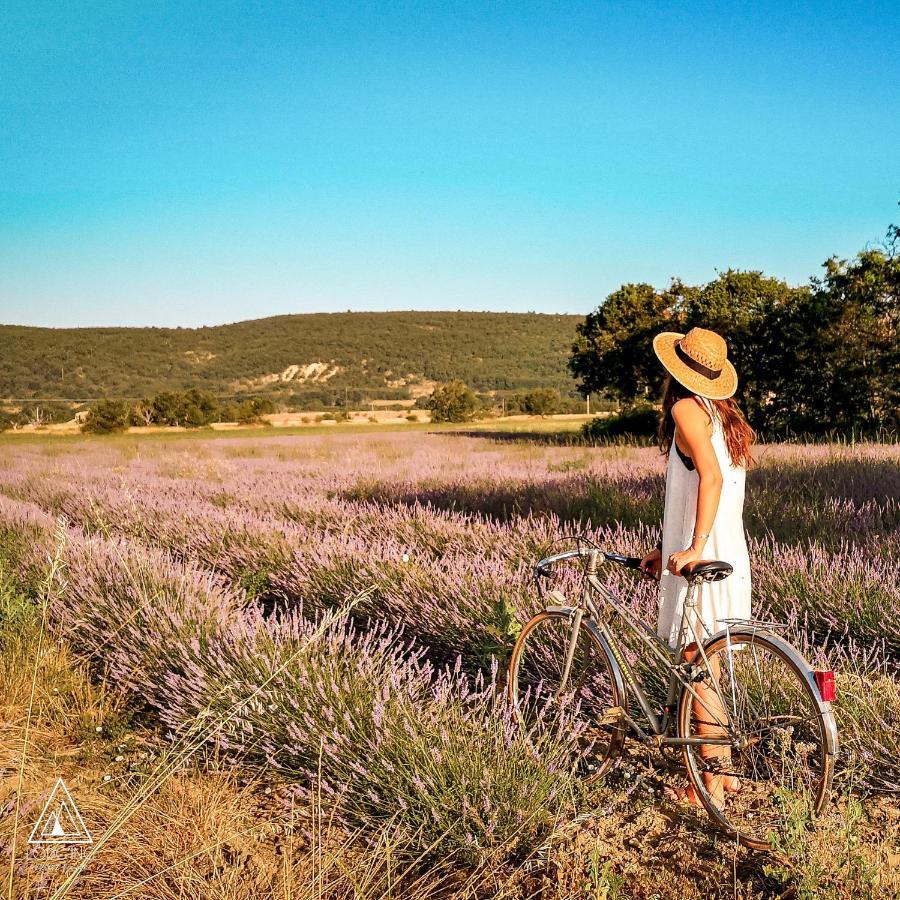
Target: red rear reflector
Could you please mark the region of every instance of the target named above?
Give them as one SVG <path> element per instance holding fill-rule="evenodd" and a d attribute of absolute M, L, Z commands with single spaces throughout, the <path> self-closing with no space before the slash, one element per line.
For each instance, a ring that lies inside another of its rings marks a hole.
<path fill-rule="evenodd" d="M 835 700 L 835 683 L 833 671 L 815 671 L 813 674 L 822 699 L 824 702 L 830 702 Z"/>

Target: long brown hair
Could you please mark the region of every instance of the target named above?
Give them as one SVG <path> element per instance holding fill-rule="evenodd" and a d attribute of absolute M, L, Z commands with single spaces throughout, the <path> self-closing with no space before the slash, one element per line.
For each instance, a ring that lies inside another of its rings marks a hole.
<path fill-rule="evenodd" d="M 733 398 L 721 400 L 710 400 L 721 419 L 727 448 L 733 465 L 743 465 L 749 469 L 753 463 L 751 447 L 757 436 Z M 675 424 L 671 409 L 678 400 L 696 395 L 667 373 L 663 394 L 662 411 L 657 434 L 660 449 L 665 455 L 669 452 L 674 438 Z"/>

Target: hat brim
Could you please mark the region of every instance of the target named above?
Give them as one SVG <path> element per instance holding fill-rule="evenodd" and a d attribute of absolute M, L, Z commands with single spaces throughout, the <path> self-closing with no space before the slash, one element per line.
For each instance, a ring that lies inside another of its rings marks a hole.
<path fill-rule="evenodd" d="M 665 369 L 680 383 L 692 392 L 710 399 L 727 399 L 735 394 L 737 387 L 737 373 L 732 363 L 727 358 L 720 373 L 716 378 L 711 379 L 692 369 L 678 357 L 675 347 L 676 342 L 686 335 L 674 332 L 661 332 L 653 337 L 653 350 Z"/>

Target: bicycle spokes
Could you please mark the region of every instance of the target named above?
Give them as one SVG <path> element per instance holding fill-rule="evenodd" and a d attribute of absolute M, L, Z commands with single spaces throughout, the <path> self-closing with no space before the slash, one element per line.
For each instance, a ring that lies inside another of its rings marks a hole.
<path fill-rule="evenodd" d="M 728 746 L 702 744 L 686 748 L 689 771 L 709 810 L 720 822 L 752 843 L 762 846 L 786 823 L 799 804 L 819 809 L 830 781 L 831 763 L 823 714 L 804 672 L 784 649 L 764 636 L 720 639 L 707 649 L 708 662 L 703 664 L 703 679 L 698 683 L 700 700 L 687 697 L 680 719 L 687 737 L 730 737 Z"/>
<path fill-rule="evenodd" d="M 605 652 L 592 630 L 584 625 L 576 629 L 569 615 L 542 613 L 527 625 L 517 643 L 511 662 L 511 694 L 518 718 L 529 733 L 535 735 L 548 728 L 563 728 L 572 733 L 576 765 L 582 775 L 591 778 L 599 776 L 620 746 L 622 737 L 621 716 L 623 700 L 618 695 Z"/>

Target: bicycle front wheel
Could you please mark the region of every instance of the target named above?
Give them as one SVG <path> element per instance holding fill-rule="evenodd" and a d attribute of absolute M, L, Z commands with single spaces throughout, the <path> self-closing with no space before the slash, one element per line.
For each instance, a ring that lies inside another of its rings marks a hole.
<path fill-rule="evenodd" d="M 802 656 L 778 636 L 755 633 L 733 633 L 715 638 L 704 647 L 707 663 L 699 654 L 695 660 L 695 680 L 690 684 L 697 696 L 684 687 L 679 707 L 679 737 L 731 739 L 728 745 L 695 744 L 685 746 L 684 754 L 688 775 L 707 812 L 717 824 L 747 846 L 762 850 L 771 849 L 773 837 L 798 816 L 816 816 L 828 800 L 836 750 L 836 730 L 829 704 L 823 702 Z"/>
<path fill-rule="evenodd" d="M 609 769 L 622 747 L 625 735 L 623 720 L 627 700 L 605 646 L 592 624 L 582 620 L 576 637 L 570 665 L 566 672 L 566 662 L 573 637 L 573 623 L 571 614 L 559 611 L 542 611 L 525 625 L 512 652 L 509 668 L 509 694 L 518 720 L 529 736 L 535 736 L 548 728 L 572 728 L 576 756 L 573 765 L 578 775 L 589 782 L 596 780 Z"/>

